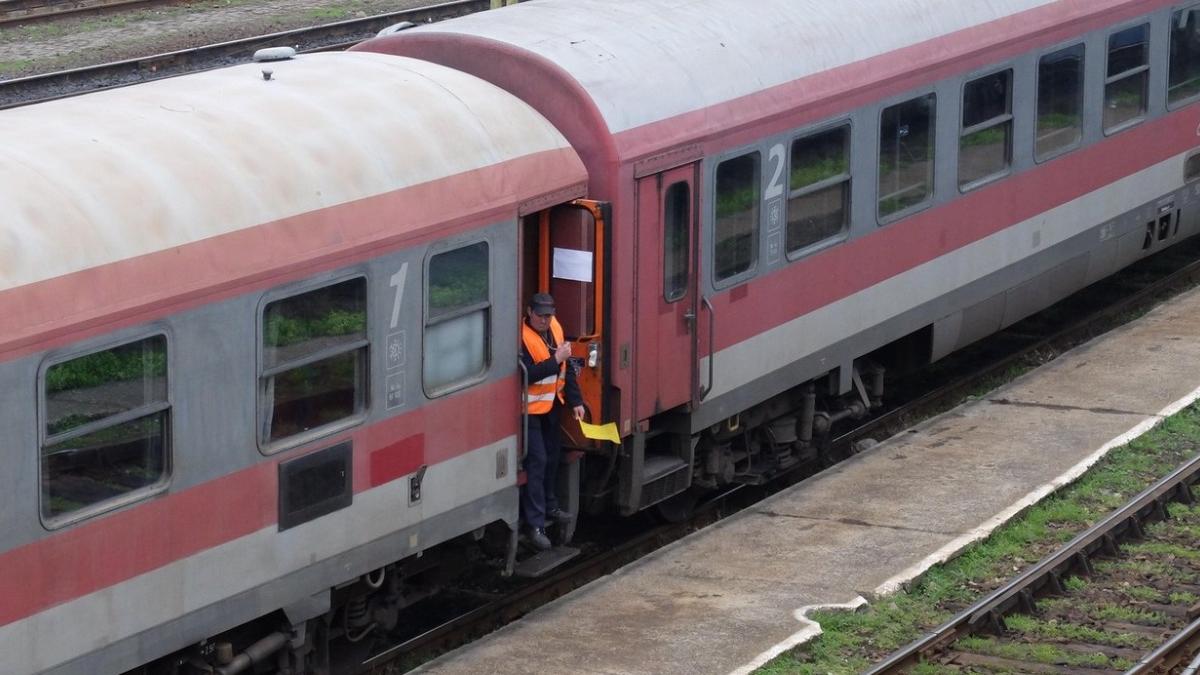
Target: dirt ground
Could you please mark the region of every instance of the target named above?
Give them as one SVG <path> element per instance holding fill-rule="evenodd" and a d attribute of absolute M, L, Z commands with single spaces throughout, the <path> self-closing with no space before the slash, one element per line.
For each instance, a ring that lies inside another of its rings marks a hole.
<path fill-rule="evenodd" d="M 118 11 L 99 17 L 45 21 L 14 27 L 0 27 L 0 80 L 167 52 L 185 48 L 352 18 L 386 13 L 434 3 L 429 0 L 205 0 L 200 2 L 182 2 L 166 6 Z"/>

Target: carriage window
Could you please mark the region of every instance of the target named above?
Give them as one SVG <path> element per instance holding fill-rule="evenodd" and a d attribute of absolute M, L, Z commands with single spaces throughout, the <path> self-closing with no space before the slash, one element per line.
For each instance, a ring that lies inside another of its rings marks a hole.
<path fill-rule="evenodd" d="M 263 354 L 259 385 L 260 441 L 264 445 L 333 425 L 361 413 L 366 403 L 366 361 L 368 346 L 365 278 L 356 278 L 272 302 L 265 306 L 262 318 Z"/>
<path fill-rule="evenodd" d="M 1172 18 L 1171 31 L 1168 94 L 1168 104 L 1172 105 L 1191 100 L 1200 95 L 1200 7 L 1175 11 Z"/>
<path fill-rule="evenodd" d="M 485 241 L 431 256 L 429 263 L 427 291 L 427 314 L 424 339 L 423 380 L 427 395 L 446 393 L 455 386 L 476 380 L 483 376 L 489 361 L 490 308 L 489 297 L 489 247 Z"/>
<path fill-rule="evenodd" d="M 786 251 L 790 254 L 843 233 L 848 226 L 851 181 L 849 160 L 850 154 L 850 125 L 843 126 L 798 139 L 792 144 L 787 217 Z"/>
<path fill-rule="evenodd" d="M 1109 38 L 1103 121 L 1104 133 L 1110 133 L 1121 127 L 1137 121 L 1145 115 L 1147 111 L 1149 72 L 1148 23 L 1112 34 Z"/>
<path fill-rule="evenodd" d="M 1011 164 L 1012 150 L 1012 70 L 1008 69 L 967 82 L 963 94 L 962 126 L 960 133 L 959 164 L 959 189 L 968 189 L 987 180 L 1007 173 Z"/>
<path fill-rule="evenodd" d="M 676 301 L 686 296 L 688 281 L 689 226 L 690 196 L 689 185 L 685 182 L 671 184 L 664 196 L 664 299 L 668 302 Z"/>
<path fill-rule="evenodd" d="M 881 116 L 878 207 L 880 219 L 884 219 L 927 202 L 933 195 L 934 161 L 934 125 L 937 99 L 933 93 L 883 109 Z"/>
<path fill-rule="evenodd" d="M 41 512 L 44 519 L 55 519 L 104 502 L 116 502 L 123 496 L 163 485 L 168 472 L 170 413 L 167 390 L 167 349 L 165 336 L 157 335 L 103 351 L 95 352 L 50 366 L 44 374 L 43 427 L 41 451 Z"/>
<path fill-rule="evenodd" d="M 1038 72 L 1037 125 L 1035 147 L 1035 156 L 1039 161 L 1077 146 L 1082 139 L 1082 120 L 1084 45 L 1080 44 L 1045 55 L 1040 59 Z"/>
<path fill-rule="evenodd" d="M 759 163 L 759 153 L 753 152 L 719 163 L 716 173 L 716 215 L 714 233 L 714 277 L 716 281 L 728 279 L 751 269 L 756 257 L 760 194 Z"/>

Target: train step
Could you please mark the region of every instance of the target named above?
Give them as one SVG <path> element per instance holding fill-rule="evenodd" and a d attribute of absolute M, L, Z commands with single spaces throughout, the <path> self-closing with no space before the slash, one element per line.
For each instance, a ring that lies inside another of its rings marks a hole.
<path fill-rule="evenodd" d="M 515 576 L 526 578 L 538 578 L 569 561 L 579 555 L 580 549 L 567 546 L 556 546 L 550 549 L 538 553 L 517 563 L 514 569 Z"/>

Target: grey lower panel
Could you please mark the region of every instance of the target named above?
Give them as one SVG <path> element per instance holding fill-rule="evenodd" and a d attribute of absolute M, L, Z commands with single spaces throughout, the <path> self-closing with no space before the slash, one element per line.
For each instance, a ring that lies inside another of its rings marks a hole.
<path fill-rule="evenodd" d="M 90 654 L 48 671 L 54 675 L 92 675 L 123 672 L 251 620 L 289 606 L 295 606 L 336 585 L 494 522 L 502 521 L 514 526 L 517 508 L 518 488 L 513 486 L 426 520 L 418 524 L 312 565 L 129 638 L 105 646 Z"/>
<path fill-rule="evenodd" d="M 1187 188 L 1084 231 L 1057 245 L 1023 259 L 1007 267 L 810 354 L 767 375 L 702 403 L 691 416 L 691 433 L 697 433 L 770 398 L 839 367 L 848 368 L 853 360 L 926 326 L 935 325 L 934 357 L 940 357 L 999 329 L 1141 259 L 1197 233 L 1200 228 L 1200 207 Z M 1142 250 L 1146 214 L 1156 212 L 1155 204 L 1171 199 L 1182 208 L 1179 231 L 1166 242 L 1156 242 L 1147 250 Z"/>

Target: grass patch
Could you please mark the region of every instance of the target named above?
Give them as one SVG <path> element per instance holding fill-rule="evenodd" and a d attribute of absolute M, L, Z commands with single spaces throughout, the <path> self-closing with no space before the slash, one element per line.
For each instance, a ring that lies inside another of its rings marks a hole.
<path fill-rule="evenodd" d="M 319 7 L 308 11 L 305 16 L 314 23 L 326 23 L 338 21 L 351 17 L 351 11 L 344 7 Z"/>
<path fill-rule="evenodd" d="M 1044 500 L 945 564 L 932 568 L 903 591 L 856 612 L 817 612 L 811 617 L 822 625 L 823 635 L 785 654 L 758 671 L 771 674 L 844 673 L 859 672 L 938 625 L 1027 567 L 1033 554 L 1045 555 L 1099 520 L 1194 455 L 1200 440 L 1200 409 L 1192 405 L 1129 444 L 1113 450 L 1078 481 Z M 1008 654 L 1009 646 L 980 637 L 977 648 L 999 656 L 1081 666 L 1128 667 L 1109 657 L 1064 652 L 1052 648 L 1028 654 Z M 1119 646 L 1137 642 L 1137 636 L 1091 635 L 1086 629 L 1030 619 L 1024 626 L 1033 632 L 1064 635 Z M 1154 623 L 1164 618 L 1141 609 L 1092 608 L 1098 620 Z M 1145 546 L 1148 559 L 1121 562 L 1127 570 L 1131 564 L 1143 566 L 1148 572 L 1170 574 L 1171 568 L 1150 558 L 1180 552 L 1160 545 L 1133 543 L 1127 546 Z M 1064 580 L 1069 590 L 1086 588 L 1087 579 L 1072 577 Z M 927 673 L 950 672 L 931 664 Z M 1046 599 L 1038 606 L 1050 608 L 1055 600 Z M 1023 618 L 1011 617 L 1005 620 L 1020 625 Z"/>
<path fill-rule="evenodd" d="M 0 43 L 31 41 L 38 41 L 62 37 L 72 31 L 64 23 L 52 22 L 36 23 L 20 26 L 4 31 L 0 39 Z"/>
<path fill-rule="evenodd" d="M 1090 616 L 1100 620 L 1156 626 L 1168 624 L 1169 620 L 1167 616 L 1159 612 L 1152 611 L 1129 607 L 1110 605 L 1099 607 L 1086 608 L 1086 606 L 1076 605 L 1079 609 L 1086 609 Z"/>
<path fill-rule="evenodd" d="M 0 76 L 8 76 L 26 71 L 33 67 L 34 61 L 25 59 L 24 60 L 8 61 L 0 61 Z"/>
<path fill-rule="evenodd" d="M 1174 519 L 1193 519 L 1200 516 L 1200 504 L 1194 505 L 1189 505 L 1178 502 L 1173 502 L 1167 505 L 1168 514 Z M 1165 526 L 1172 527 L 1176 527 L 1181 524 L 1168 521 Z M 1193 487 L 1192 491 L 1194 499 L 1196 496 L 1196 491 Z"/>
<path fill-rule="evenodd" d="M 1019 614 L 1007 617 L 1005 621 L 1008 629 L 1041 639 L 1065 641 L 1085 642 L 1123 648 L 1144 649 L 1151 649 L 1158 645 L 1158 641 L 1147 636 L 1125 633 L 1110 633 L 1088 626 L 1082 626 L 1060 622 L 1056 620 L 1047 620 Z"/>
<path fill-rule="evenodd" d="M 1195 594 L 1189 592 L 1177 591 L 1169 594 L 1168 599 L 1170 604 L 1177 605 L 1195 605 L 1200 598 Z"/>
<path fill-rule="evenodd" d="M 1074 592 L 1081 591 L 1087 587 L 1088 583 L 1087 579 L 1085 577 L 1077 576 L 1072 576 L 1065 579 L 1063 584 L 1065 589 L 1070 592 Z"/>
<path fill-rule="evenodd" d="M 1126 550 L 1133 555 L 1149 558 L 1166 557 L 1188 560 L 1200 560 L 1200 551 L 1189 549 L 1175 544 L 1159 542 L 1136 542 L 1125 545 Z"/>
<path fill-rule="evenodd" d="M 1094 566 L 1098 573 L 1107 574 L 1117 568 L 1140 575 L 1144 578 L 1167 578 L 1179 583 L 1194 583 L 1198 577 L 1192 572 L 1167 561 L 1149 560 L 1142 560 L 1133 560 L 1115 561 L 1099 560 L 1094 562 Z"/>
<path fill-rule="evenodd" d="M 958 641 L 956 648 L 963 651 L 1009 659 L 1052 665 L 1081 667 L 1125 669 L 1133 663 L 1123 659 L 1113 659 L 1103 654 L 1087 654 L 1065 650 L 1055 645 L 1047 644 L 1033 644 L 1005 642 L 988 637 L 971 636 Z"/>
<path fill-rule="evenodd" d="M 1162 600 L 1162 594 L 1155 588 L 1144 586 L 1130 586 L 1120 590 L 1124 595 L 1131 599 L 1146 602 L 1158 602 Z"/>

